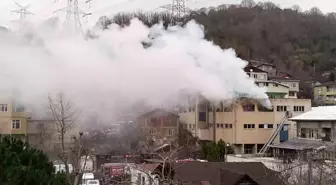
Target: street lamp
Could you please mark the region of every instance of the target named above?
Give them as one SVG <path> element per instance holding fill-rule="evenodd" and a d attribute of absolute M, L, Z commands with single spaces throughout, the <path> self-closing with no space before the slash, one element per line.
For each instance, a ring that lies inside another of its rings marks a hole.
<path fill-rule="evenodd" d="M 227 142 L 224 148 L 225 150 L 225 156 L 224 157 L 226 163 L 227 161 L 227 148 L 231 145 L 228 143 Z"/>

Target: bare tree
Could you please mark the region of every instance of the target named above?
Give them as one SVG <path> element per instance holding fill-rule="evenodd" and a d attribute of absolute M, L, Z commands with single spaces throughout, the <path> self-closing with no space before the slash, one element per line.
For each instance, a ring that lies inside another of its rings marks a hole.
<path fill-rule="evenodd" d="M 60 93 L 59 92 L 55 98 L 54 98 L 49 95 L 48 97 L 49 103 L 49 108 L 51 112 L 56 133 L 57 133 L 61 143 L 61 150 L 58 156 L 64 164 L 65 166 L 66 173 L 68 176 L 70 182 L 70 180 L 69 161 L 70 147 L 65 145 L 70 143 L 70 142 L 66 140 L 66 136 L 68 135 L 69 131 L 73 129 L 78 119 L 78 114 L 77 110 L 73 107 L 73 105 L 70 101 L 66 99 L 65 95 L 61 92 Z"/>
<path fill-rule="evenodd" d="M 78 185 L 79 184 L 80 172 L 82 172 L 82 170 L 85 170 L 86 165 L 89 154 L 90 153 L 88 147 L 87 148 L 88 140 L 83 138 L 83 132 L 80 132 L 79 134 L 79 138 L 78 138 L 75 136 L 73 136 L 74 142 L 75 140 L 75 145 L 72 151 L 73 153 L 74 160 L 73 160 L 75 164 L 74 167 L 75 177 L 74 181 L 74 185 Z M 84 157 L 84 164 L 82 167 L 82 157 Z"/>
<path fill-rule="evenodd" d="M 241 5 L 243 7 L 247 8 L 251 8 L 255 6 L 257 4 L 252 0 L 242 0 Z"/>
<path fill-rule="evenodd" d="M 274 163 L 272 169 L 276 171 L 276 173 L 272 175 L 277 175 L 286 182 L 287 185 L 302 185 L 309 184 L 328 185 L 332 185 L 336 183 L 336 177 L 334 173 L 336 166 L 329 161 L 326 161 L 315 158 L 315 157 L 308 160 L 304 160 L 302 153 L 298 159 L 290 163 Z M 311 165 L 308 163 L 311 162 Z"/>

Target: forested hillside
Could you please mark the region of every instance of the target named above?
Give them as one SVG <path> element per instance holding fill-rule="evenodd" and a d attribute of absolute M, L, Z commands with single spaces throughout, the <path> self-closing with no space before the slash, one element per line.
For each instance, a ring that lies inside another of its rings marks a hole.
<path fill-rule="evenodd" d="M 318 79 L 320 72 L 336 66 L 336 13 L 323 14 L 317 7 L 303 13 L 297 5 L 290 9 L 282 9 L 270 2 L 256 4 L 251 0 L 244 0 L 240 5 L 220 6 L 220 8 L 206 12 L 194 12 L 183 20 L 184 23 L 191 19 L 193 19 L 205 26 L 206 38 L 224 48 L 234 48 L 240 57 L 247 60 L 262 60 L 276 65 L 280 70 L 289 72 L 296 78 L 303 81 L 310 80 L 314 77 L 314 65 L 315 67 L 316 79 Z M 162 20 L 168 25 L 173 20 L 177 20 L 166 14 L 151 14 L 153 15 L 139 13 L 135 14 L 129 14 L 125 13 L 115 16 L 109 23 L 114 22 L 122 25 L 127 24 L 132 17 L 136 16 L 147 25 L 152 25 Z"/>

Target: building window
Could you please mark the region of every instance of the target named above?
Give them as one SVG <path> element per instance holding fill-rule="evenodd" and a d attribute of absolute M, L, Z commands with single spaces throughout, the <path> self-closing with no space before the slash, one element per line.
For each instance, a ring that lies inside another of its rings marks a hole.
<path fill-rule="evenodd" d="M 294 112 L 304 112 L 304 106 L 294 106 Z"/>
<path fill-rule="evenodd" d="M 254 129 L 255 128 L 255 124 L 244 124 L 244 129 Z"/>
<path fill-rule="evenodd" d="M 264 83 L 264 86 L 267 87 L 269 86 L 269 83 Z"/>
<path fill-rule="evenodd" d="M 220 124 L 220 127 L 223 128 L 224 128 L 224 124 Z"/>
<path fill-rule="evenodd" d="M 261 112 L 273 112 L 273 108 L 269 109 L 261 105 L 258 105 L 258 111 Z"/>
<path fill-rule="evenodd" d="M 20 126 L 20 120 L 18 119 L 14 120 L 12 120 L 12 128 L 15 129 L 20 129 L 21 124 Z"/>
<path fill-rule="evenodd" d="M 309 138 L 313 139 L 317 139 L 318 137 L 318 130 L 316 129 L 309 129 Z"/>
<path fill-rule="evenodd" d="M 152 123 L 156 123 L 158 120 L 158 118 L 153 117 L 150 119 Z"/>
<path fill-rule="evenodd" d="M 220 124 L 216 124 L 217 128 L 221 127 L 220 126 Z"/>
<path fill-rule="evenodd" d="M 206 112 L 199 112 L 199 121 L 206 121 Z"/>
<path fill-rule="evenodd" d="M 232 128 L 232 124 L 224 124 L 224 128 L 228 129 L 231 128 Z"/>
<path fill-rule="evenodd" d="M 273 124 L 260 124 L 259 123 L 258 128 L 263 128 L 268 129 L 273 128 Z"/>
<path fill-rule="evenodd" d="M 230 106 L 231 107 L 226 107 L 224 108 L 224 112 L 232 112 L 232 107 Z"/>
<path fill-rule="evenodd" d="M 25 108 L 22 106 L 18 107 L 15 107 L 13 111 L 16 112 L 24 112 Z"/>
<path fill-rule="evenodd" d="M 253 76 L 256 80 L 257 78 L 257 74 L 253 74 Z"/>
<path fill-rule="evenodd" d="M 278 87 L 278 84 L 275 83 L 274 85 L 273 83 L 274 87 Z"/>
<path fill-rule="evenodd" d="M 265 74 L 261 74 L 260 77 L 261 80 L 265 80 L 266 79 L 266 75 Z"/>
<path fill-rule="evenodd" d="M 289 94 L 289 96 L 295 96 L 295 92 L 290 91 Z"/>
<path fill-rule="evenodd" d="M 277 111 L 279 112 L 283 112 L 287 111 L 287 106 L 277 106 Z"/>
<path fill-rule="evenodd" d="M 150 130 L 150 134 L 155 134 L 156 132 L 156 130 L 152 128 Z"/>
<path fill-rule="evenodd" d="M 0 112 L 7 112 L 8 110 L 8 105 L 6 104 L 0 104 Z"/>
<path fill-rule="evenodd" d="M 169 136 L 173 135 L 174 131 L 174 129 L 168 129 L 168 134 Z"/>
<path fill-rule="evenodd" d="M 246 112 L 254 112 L 255 110 L 255 105 L 253 104 L 246 104 L 248 105 L 243 105 L 243 110 Z"/>

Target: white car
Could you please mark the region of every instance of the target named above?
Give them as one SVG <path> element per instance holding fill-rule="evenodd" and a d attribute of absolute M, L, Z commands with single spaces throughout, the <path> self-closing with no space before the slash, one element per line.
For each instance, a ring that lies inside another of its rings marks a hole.
<path fill-rule="evenodd" d="M 86 184 L 87 185 L 100 185 L 100 184 L 99 180 L 93 179 L 95 180 L 88 180 Z"/>

